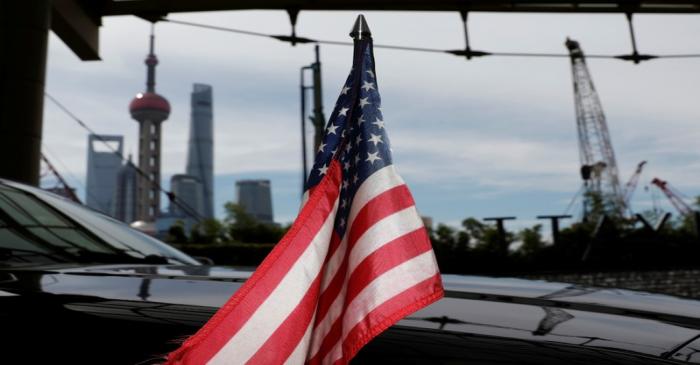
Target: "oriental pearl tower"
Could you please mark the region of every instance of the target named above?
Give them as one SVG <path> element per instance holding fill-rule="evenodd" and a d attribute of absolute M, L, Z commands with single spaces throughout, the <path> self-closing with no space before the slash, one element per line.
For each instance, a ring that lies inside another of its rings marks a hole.
<path fill-rule="evenodd" d="M 146 92 L 138 93 L 129 106 L 131 117 L 139 123 L 139 150 L 138 165 L 145 175 L 139 176 L 137 192 L 137 206 L 136 219 L 142 221 L 151 223 L 155 221 L 160 211 L 160 192 L 158 187 L 160 183 L 161 143 L 161 123 L 168 118 L 170 111 L 170 104 L 165 98 L 155 92 L 155 70 L 158 60 L 154 52 L 154 35 L 152 26 L 150 40 L 150 51 L 145 60 L 147 67 L 147 73 Z"/>

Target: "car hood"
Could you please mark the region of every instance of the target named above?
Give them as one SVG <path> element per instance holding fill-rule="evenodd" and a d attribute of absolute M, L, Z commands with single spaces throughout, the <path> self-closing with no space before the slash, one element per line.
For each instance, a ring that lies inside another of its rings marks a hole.
<path fill-rule="evenodd" d="M 672 358 L 700 335 L 700 301 L 626 290 L 594 288 L 570 284 L 507 278 L 443 275 L 446 298 L 402 320 L 398 325 L 425 329 L 548 342 L 621 350 L 655 356 Z M 148 313 L 150 321 L 164 316 L 173 322 L 173 313 L 178 313 L 182 325 L 200 327 L 234 293 L 251 274 L 250 268 L 208 266 L 135 265 L 93 266 L 0 270 L 0 297 L 43 295 L 60 301 L 64 307 L 98 316 L 106 313 L 105 305 L 142 308 L 136 313 Z"/>

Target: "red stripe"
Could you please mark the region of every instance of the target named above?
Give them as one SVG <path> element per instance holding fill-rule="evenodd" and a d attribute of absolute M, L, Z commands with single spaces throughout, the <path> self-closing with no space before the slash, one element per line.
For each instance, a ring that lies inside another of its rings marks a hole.
<path fill-rule="evenodd" d="M 318 352 L 317 352 L 315 356 L 307 361 L 307 365 L 319 365 L 324 358 L 332 349 L 337 342 L 341 339 L 342 333 L 342 314 L 334 322 L 326 336 L 324 337 Z"/>
<path fill-rule="evenodd" d="M 283 364 L 295 349 L 304 336 L 314 314 L 320 289 L 320 284 L 321 272 L 316 278 L 300 303 L 289 315 L 285 320 L 266 341 L 251 359 L 246 364 Z"/>
<path fill-rule="evenodd" d="M 355 269 L 350 276 L 346 293 L 346 303 L 351 303 L 356 296 L 369 284 L 387 271 L 423 253 L 432 249 L 426 229 L 421 227 L 392 241 L 381 247 L 365 258 Z"/>
<path fill-rule="evenodd" d="M 349 332 L 347 337 L 343 342 L 343 361 L 339 362 L 342 364 L 346 363 L 355 356 L 359 349 L 380 333 L 404 317 L 440 299 L 444 295 L 441 282 L 440 274 L 436 273 L 434 276 L 423 281 L 384 302 L 373 310 Z"/>
<path fill-rule="evenodd" d="M 333 159 L 326 175 L 318 185 L 288 232 L 265 259 L 251 277 L 197 333 L 191 337 L 177 350 L 169 355 L 167 364 L 181 363 L 190 364 L 204 364 L 214 356 L 247 321 L 275 288 L 311 242 L 331 212 L 338 197 L 341 174 L 339 163 Z"/>
<path fill-rule="evenodd" d="M 411 206 L 415 205 L 414 201 L 406 184 L 395 187 L 385 191 L 372 199 L 359 211 L 354 220 L 350 229 L 348 243 L 348 252 L 358 239 L 372 226 L 382 219 L 388 216 Z"/>

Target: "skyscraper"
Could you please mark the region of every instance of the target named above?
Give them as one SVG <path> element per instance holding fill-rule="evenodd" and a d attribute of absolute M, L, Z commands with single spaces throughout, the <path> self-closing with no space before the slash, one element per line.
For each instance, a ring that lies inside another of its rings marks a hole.
<path fill-rule="evenodd" d="M 248 214 L 257 220 L 264 223 L 274 223 L 271 196 L 271 186 L 269 180 L 242 180 L 236 182 L 237 198 L 238 204 L 242 206 Z"/>
<path fill-rule="evenodd" d="M 88 145 L 86 191 L 86 205 L 105 214 L 111 215 L 113 210 L 113 199 L 116 186 L 116 179 L 117 173 L 122 164 L 121 158 L 113 152 L 116 150 L 121 154 L 123 149 L 123 136 L 115 135 L 99 135 L 90 134 L 88 137 Z"/>
<path fill-rule="evenodd" d="M 202 184 L 196 177 L 184 174 L 176 174 L 171 177 L 170 185 L 170 189 L 178 198 L 179 205 L 170 203 L 169 210 L 172 215 L 188 219 L 192 219 L 202 215 L 204 208 L 204 201 Z"/>
<path fill-rule="evenodd" d="M 131 223 L 137 220 L 137 192 L 139 176 L 135 166 L 130 155 L 128 162 L 119 168 L 116 178 L 116 188 L 114 192 L 113 217 L 127 223 Z"/>
<path fill-rule="evenodd" d="M 139 124 L 139 157 L 138 166 L 147 176 L 140 175 L 137 192 L 137 211 L 136 218 L 143 221 L 154 222 L 160 210 L 160 192 L 156 184 L 160 182 L 161 142 L 161 123 L 168 118 L 170 111 L 170 105 L 164 97 L 155 92 L 155 70 L 158 60 L 154 52 L 154 36 L 152 31 L 150 38 L 150 51 L 145 61 L 147 68 L 147 75 L 146 92 L 137 94 L 131 102 L 129 107 L 131 115 Z"/>
<path fill-rule="evenodd" d="M 188 146 L 186 173 L 197 178 L 201 183 L 203 190 L 203 207 L 202 216 L 205 218 L 214 218 L 213 197 L 213 124 L 212 101 L 212 87 L 208 85 L 195 83 L 191 95 L 191 111 L 190 132 Z"/>

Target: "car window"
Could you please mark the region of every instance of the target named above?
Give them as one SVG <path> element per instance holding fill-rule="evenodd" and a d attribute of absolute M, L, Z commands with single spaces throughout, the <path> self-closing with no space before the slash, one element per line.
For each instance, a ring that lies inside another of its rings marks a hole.
<path fill-rule="evenodd" d="M 72 262 L 87 263 L 129 263 L 146 262 L 153 263 L 198 264 L 195 260 L 181 252 L 153 238 L 134 230 L 120 222 L 62 198 L 40 190 L 19 185 L 23 190 L 16 189 L 14 186 L 0 185 L 0 264 L 11 265 Z"/>

